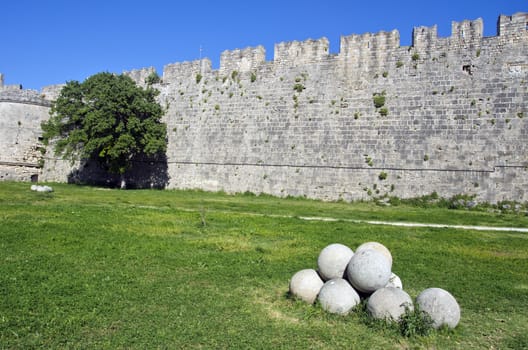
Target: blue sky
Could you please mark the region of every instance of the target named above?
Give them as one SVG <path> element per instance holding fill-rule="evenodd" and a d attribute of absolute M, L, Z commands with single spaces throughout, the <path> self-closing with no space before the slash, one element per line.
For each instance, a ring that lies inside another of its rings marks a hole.
<path fill-rule="evenodd" d="M 284 41 L 315 39 L 325 36 L 330 40 L 330 52 L 338 52 L 340 35 L 358 34 L 399 29 L 402 47 L 410 45 L 413 27 L 438 25 L 439 36 L 450 36 L 451 21 L 484 18 L 484 36 L 496 35 L 496 24 L 499 14 L 511 15 L 517 12 L 528 12 L 528 2 L 524 0 L 490 0 L 394 1 L 378 0 L 374 1 L 302 0 L 287 1 L 267 0 L 257 2 L 224 0 L 220 1 L 196 0 L 184 1 L 154 0 L 144 1 L 122 0 L 47 1 L 3 0 L 0 4 L 2 27 L 0 38 L 0 73 L 4 74 L 6 84 L 22 84 L 24 88 L 39 89 L 44 86 L 74 80 L 82 81 L 89 76 L 104 71 L 120 73 L 125 70 L 154 66 L 161 76 L 164 64 L 199 59 L 202 46 L 202 57 L 209 57 L 217 69 L 221 51 L 260 45 L 266 48 L 268 60 L 272 60 L 274 44 Z"/>

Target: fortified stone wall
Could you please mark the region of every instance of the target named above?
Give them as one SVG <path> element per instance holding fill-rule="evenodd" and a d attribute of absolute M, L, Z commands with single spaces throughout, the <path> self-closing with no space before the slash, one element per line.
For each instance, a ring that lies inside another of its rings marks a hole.
<path fill-rule="evenodd" d="M 39 140 L 41 134 L 40 123 L 49 118 L 49 109 L 51 102 L 38 92 L 33 90 L 23 90 L 20 85 L 3 85 L 3 76 L 0 75 L 0 180 L 37 181 L 40 171 L 40 160 L 44 150 Z"/>
<path fill-rule="evenodd" d="M 339 54 L 330 54 L 327 38 L 275 44 L 274 61 L 266 62 L 264 47 L 256 47 L 222 52 L 219 70 L 213 70 L 208 59 L 167 65 L 164 69 L 160 88 L 160 102 L 169 109 L 165 117 L 168 128 L 169 144 L 167 157 L 170 188 L 196 188 L 234 192 L 268 193 L 280 196 L 304 196 L 329 200 L 367 199 L 384 195 L 411 197 L 437 192 L 444 197 L 459 194 L 476 194 L 478 199 L 493 202 L 507 200 L 528 201 L 528 147 L 525 142 L 528 132 L 528 14 L 519 13 L 512 16 L 499 16 L 497 36 L 483 37 L 483 20 L 452 22 L 452 36 L 439 39 L 436 26 L 414 28 L 412 47 L 400 46 L 399 31 L 342 36 Z M 42 174 L 44 179 L 65 181 L 69 169 L 62 161 L 48 159 Z M 151 68 L 131 73 L 138 81 L 152 73 Z"/>

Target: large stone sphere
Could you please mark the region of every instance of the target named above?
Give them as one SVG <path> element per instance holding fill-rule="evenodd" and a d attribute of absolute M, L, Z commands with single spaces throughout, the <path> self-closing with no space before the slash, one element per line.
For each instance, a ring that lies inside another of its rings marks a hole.
<path fill-rule="evenodd" d="M 346 268 L 350 260 L 354 253 L 350 248 L 342 244 L 335 243 L 327 246 L 320 252 L 317 262 L 319 274 L 324 281 L 337 278 L 344 278 Z"/>
<path fill-rule="evenodd" d="M 348 279 L 354 288 L 363 293 L 371 293 L 385 286 L 388 282 L 391 275 L 391 265 L 388 259 L 383 254 L 376 250 L 370 249 L 364 249 L 354 254 L 351 259 L 347 267 L 347 275 Z"/>
<path fill-rule="evenodd" d="M 367 308 L 372 317 L 378 319 L 386 319 L 395 321 L 399 321 L 402 315 L 405 313 L 406 307 L 412 310 L 414 309 L 411 297 L 406 292 L 401 289 L 393 287 L 385 287 L 375 291 L 368 299 Z"/>
<path fill-rule="evenodd" d="M 323 309 L 329 312 L 344 315 L 350 312 L 353 307 L 360 303 L 360 298 L 358 294 L 347 281 L 341 278 L 337 278 L 325 282 L 318 295 L 318 299 Z"/>
<path fill-rule="evenodd" d="M 446 324 L 450 328 L 455 328 L 460 321 L 461 313 L 460 308 L 455 298 L 448 292 L 440 288 L 430 288 L 421 292 L 417 297 L 416 302 L 420 309 L 430 315 L 433 321 L 433 326 L 436 330 Z"/>
<path fill-rule="evenodd" d="M 378 242 L 367 242 L 362 244 L 356 249 L 356 253 L 362 250 L 371 249 L 376 250 L 383 254 L 385 256 L 386 256 L 392 266 L 393 261 L 392 256 L 389 250 L 382 244 Z"/>
<path fill-rule="evenodd" d="M 388 282 L 385 287 L 394 287 L 396 288 L 403 289 L 403 287 L 401 279 L 395 274 L 393 273 L 392 272 Z"/>
<path fill-rule="evenodd" d="M 289 289 L 291 294 L 300 299 L 308 303 L 313 304 L 315 301 L 320 290 L 324 283 L 323 282 L 315 270 L 311 269 L 305 269 L 301 270 L 294 274 L 290 282 Z"/>

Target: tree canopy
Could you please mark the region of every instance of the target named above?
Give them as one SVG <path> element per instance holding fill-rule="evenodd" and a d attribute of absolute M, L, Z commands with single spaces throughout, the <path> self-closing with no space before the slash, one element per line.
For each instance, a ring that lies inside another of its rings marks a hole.
<path fill-rule="evenodd" d="M 55 154 L 72 160 L 87 159 L 95 159 L 111 173 L 123 175 L 130 167 L 133 160 L 142 155 L 152 156 L 166 153 L 167 144 L 166 125 L 161 121 L 164 111 L 155 98 L 160 92 L 150 87 L 144 88 L 140 87 L 129 77 L 123 74 L 119 75 L 103 72 L 90 77 L 83 82 L 71 81 L 64 86 L 50 111 L 51 118 L 42 124 L 44 144 L 53 139 Z"/>

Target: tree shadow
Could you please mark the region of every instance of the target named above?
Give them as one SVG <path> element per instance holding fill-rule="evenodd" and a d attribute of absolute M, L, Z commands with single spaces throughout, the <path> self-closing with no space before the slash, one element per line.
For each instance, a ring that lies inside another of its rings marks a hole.
<path fill-rule="evenodd" d="M 131 162 L 131 167 L 124 175 L 127 189 L 147 189 L 151 188 L 158 189 L 163 189 L 167 186 L 169 181 L 167 157 L 163 154 L 152 157 L 140 156 Z M 113 188 L 119 188 L 121 184 L 121 175 L 110 173 L 107 168 L 98 161 L 94 159 L 84 159 L 78 168 L 72 170 L 68 175 L 68 183 Z"/>

